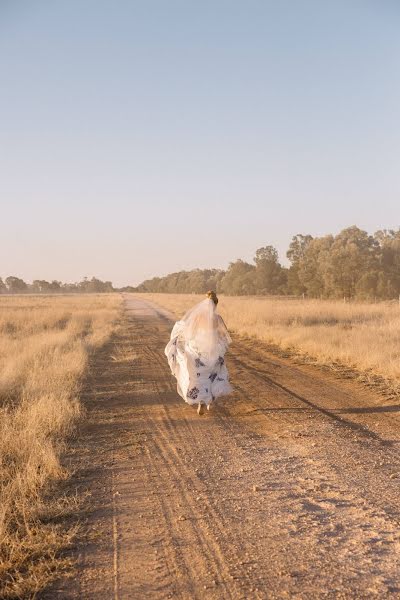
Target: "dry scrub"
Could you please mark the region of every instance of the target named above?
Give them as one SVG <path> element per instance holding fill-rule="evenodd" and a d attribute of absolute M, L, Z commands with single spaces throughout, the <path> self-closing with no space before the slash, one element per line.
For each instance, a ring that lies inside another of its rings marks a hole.
<path fill-rule="evenodd" d="M 400 308 L 397 302 L 372 304 L 364 303 L 345 303 L 333 301 L 305 300 L 253 297 L 226 297 L 220 296 L 219 309 L 231 330 L 243 335 L 253 336 L 315 362 L 339 369 L 346 367 L 360 373 L 363 379 L 374 383 L 375 378 L 383 379 L 392 391 L 400 392 Z M 140 296 L 153 301 L 180 316 L 191 306 L 204 296 L 163 294 L 141 294 Z"/>
<path fill-rule="evenodd" d="M 57 519 L 71 509 L 71 501 L 50 492 L 59 480 L 67 476 L 60 463 L 60 456 L 65 438 L 70 432 L 81 410 L 78 398 L 81 381 L 88 363 L 89 354 L 104 343 L 111 334 L 120 304 L 120 297 L 111 295 L 87 296 L 35 297 L 0 297 L 0 576 L 0 598 L 33 597 L 62 565 L 57 553 L 68 542 L 71 532 L 65 532 L 57 523 Z"/>

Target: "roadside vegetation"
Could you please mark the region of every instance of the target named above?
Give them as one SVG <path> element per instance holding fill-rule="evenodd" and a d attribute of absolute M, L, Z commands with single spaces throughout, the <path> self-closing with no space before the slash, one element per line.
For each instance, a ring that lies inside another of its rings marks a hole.
<path fill-rule="evenodd" d="M 283 266 L 279 261 L 277 250 L 269 244 L 256 250 L 252 263 L 240 259 L 232 261 L 227 270 L 217 269 L 198 269 L 173 273 L 163 277 L 158 277 L 145 281 L 136 288 L 126 288 L 126 291 L 134 291 L 152 293 L 205 293 L 209 288 L 229 296 L 258 295 L 284 295 L 320 299 L 344 299 L 373 300 L 398 299 L 400 294 L 400 230 L 390 230 L 378 231 L 371 235 L 355 226 L 351 226 L 336 235 L 326 235 L 321 237 L 299 234 L 293 237 L 286 254 L 290 267 Z"/>
<path fill-rule="evenodd" d="M 0 294 L 42 294 L 46 295 L 53 294 L 66 294 L 75 293 L 79 294 L 86 293 L 110 293 L 118 290 L 115 290 L 111 281 L 103 281 L 95 277 L 88 279 L 86 276 L 82 281 L 74 283 L 66 283 L 56 280 L 49 281 L 41 279 L 37 279 L 30 283 L 25 282 L 22 278 L 11 275 L 4 279 L 0 277 Z"/>
<path fill-rule="evenodd" d="M 74 509 L 74 498 L 64 498 L 57 490 L 57 485 L 69 475 L 60 463 L 60 456 L 82 410 L 79 400 L 79 394 L 90 354 L 100 347 L 112 334 L 120 304 L 120 297 L 115 295 L 40 297 L 0 296 L 0 570 L 0 598 L 31 598 L 64 566 L 58 552 L 70 542 L 73 531 L 67 531 L 59 523 L 60 517 Z"/>

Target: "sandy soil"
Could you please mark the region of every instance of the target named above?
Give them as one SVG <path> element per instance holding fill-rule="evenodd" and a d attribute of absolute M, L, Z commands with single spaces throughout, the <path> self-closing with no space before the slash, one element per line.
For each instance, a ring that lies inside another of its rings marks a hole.
<path fill-rule="evenodd" d="M 163 352 L 172 324 L 168 313 L 127 295 L 124 324 L 111 343 L 96 357 L 83 397 L 88 413 L 69 459 L 77 471 L 72 483 L 79 492 L 89 491 L 80 515 L 84 522 L 81 538 L 73 553 L 78 565 L 73 580 L 58 584 L 41 597 L 69 599 L 239 599 L 400 598 L 399 481 L 400 406 L 354 383 L 309 366 L 297 365 L 287 359 L 274 356 L 258 341 L 236 337 L 226 359 L 236 393 L 218 403 L 213 410 L 201 417 L 179 398 Z"/>

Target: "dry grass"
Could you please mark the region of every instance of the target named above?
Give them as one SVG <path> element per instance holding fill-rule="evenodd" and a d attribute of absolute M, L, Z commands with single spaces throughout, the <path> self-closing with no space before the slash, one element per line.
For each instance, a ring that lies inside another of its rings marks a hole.
<path fill-rule="evenodd" d="M 57 553 L 69 540 L 71 532 L 65 532 L 57 523 L 58 518 L 73 508 L 73 500 L 49 492 L 66 474 L 60 464 L 60 455 L 65 440 L 81 411 L 78 397 L 81 381 L 88 363 L 89 354 L 109 339 L 120 305 L 120 297 L 112 295 L 84 296 L 36 297 L 0 297 L 0 576 L 0 598 L 33 597 L 63 564 Z"/>
<path fill-rule="evenodd" d="M 220 296 L 219 310 L 226 321 L 229 329 L 240 334 L 253 336 L 317 363 L 337 368 L 347 367 L 359 373 L 364 380 L 372 381 L 376 378 L 382 378 L 392 391 L 400 392 L 400 308 L 397 303 L 381 303 L 377 304 L 359 303 L 344 304 L 341 302 L 331 301 L 281 299 L 254 297 L 224 297 Z M 179 317 L 191 306 L 204 296 L 161 294 L 140 294 L 168 309 Z"/>

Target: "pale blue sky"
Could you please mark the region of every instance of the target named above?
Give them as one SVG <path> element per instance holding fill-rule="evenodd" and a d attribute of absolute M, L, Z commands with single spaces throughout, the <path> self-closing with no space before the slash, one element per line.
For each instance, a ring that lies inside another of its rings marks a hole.
<path fill-rule="evenodd" d="M 119 284 L 137 283 L 147 277 L 199 266 L 226 267 L 231 259 L 251 259 L 257 247 L 273 243 L 283 257 L 292 236 L 297 233 L 326 234 L 354 224 L 371 231 L 400 225 L 400 4 L 394 0 L 279 0 L 271 1 L 197 0 L 43 0 L 38 2 L 0 1 L 0 277 L 13 274 L 29 280 L 40 277 L 73 281 L 92 274 Z"/>

